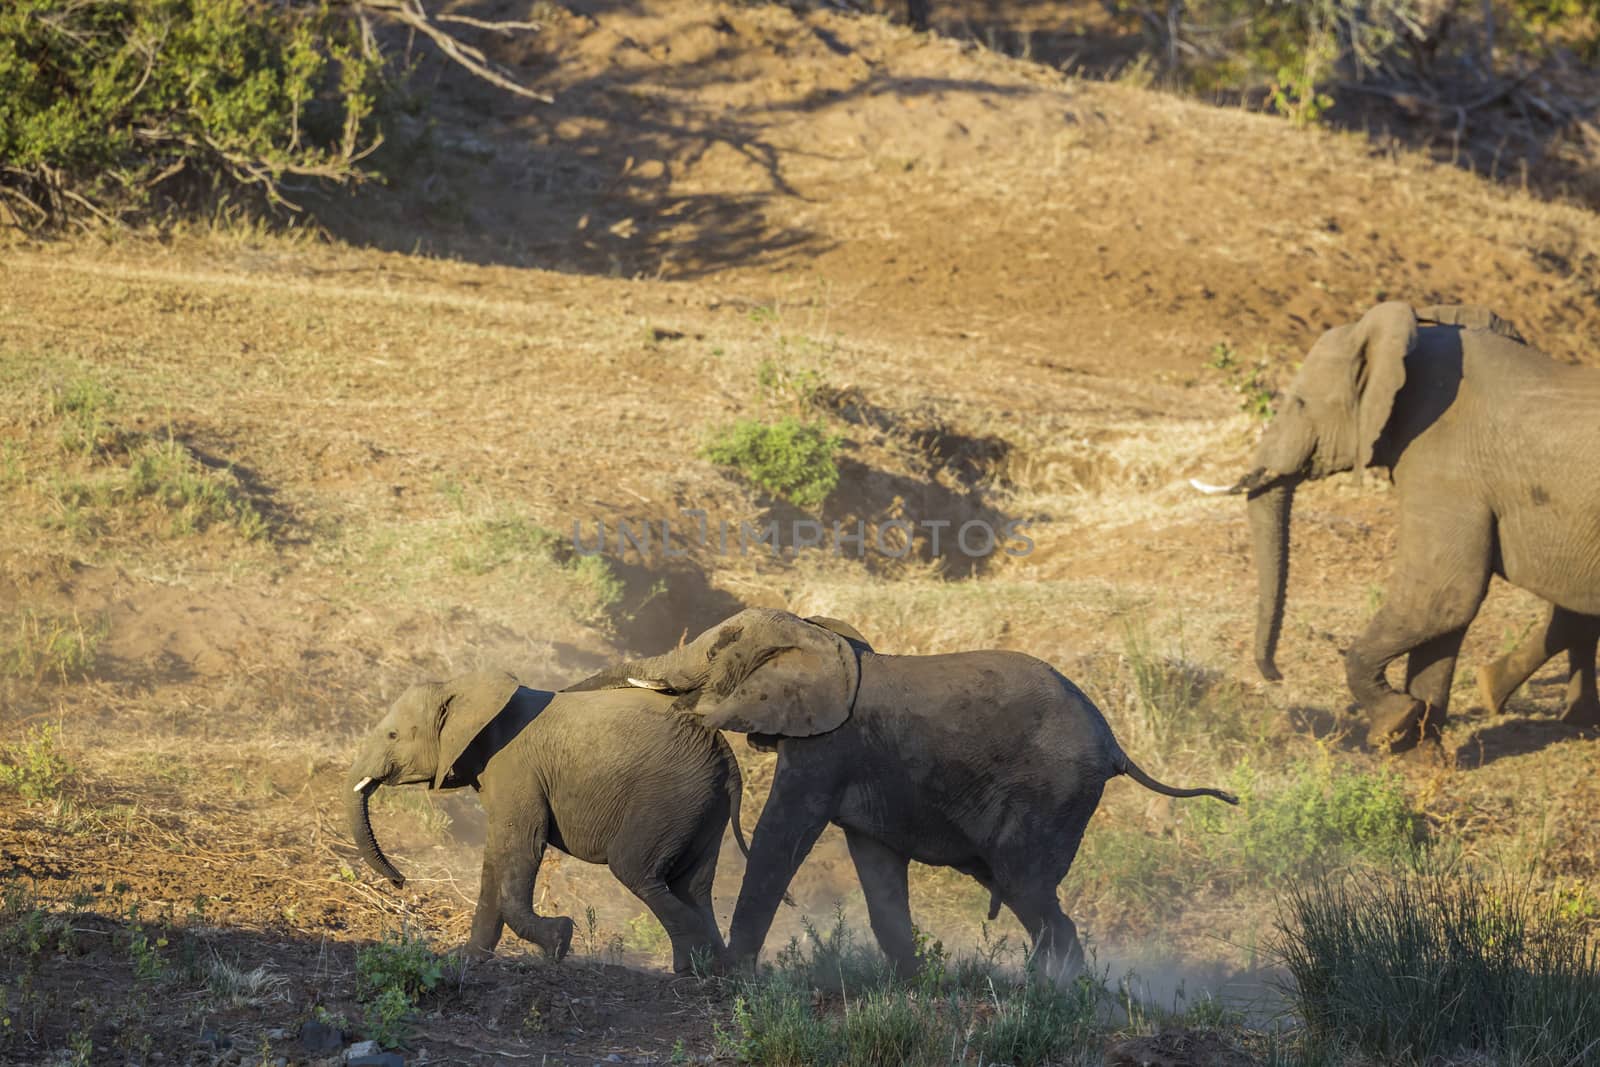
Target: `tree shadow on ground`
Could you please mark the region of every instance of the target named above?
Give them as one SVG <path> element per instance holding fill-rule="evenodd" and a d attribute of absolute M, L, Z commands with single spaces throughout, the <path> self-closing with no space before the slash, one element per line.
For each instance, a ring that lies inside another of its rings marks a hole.
<path fill-rule="evenodd" d="M 782 127 L 793 113 L 822 111 L 873 94 L 918 97 L 962 93 L 991 96 L 1045 91 L 981 81 L 893 77 L 872 61 L 851 68 L 849 88 L 805 93 L 794 103 L 748 98 L 747 83 L 803 61 L 790 48 L 819 41 L 833 55 L 853 55 L 851 47 L 822 28 L 799 23 L 780 38 L 736 26 L 715 10 L 690 23 L 668 23 L 630 38 L 597 21 L 597 16 L 641 10 L 635 3 L 566 4 L 561 42 L 606 42 L 616 55 L 604 68 L 572 76 L 555 37 L 482 35 L 468 41 L 526 84 L 553 92 L 555 104 L 541 104 L 498 90 L 432 55 L 418 53 L 413 80 L 419 114 L 398 116 L 392 140 L 373 157 L 387 183 L 329 196 L 304 196 L 318 222 L 343 241 L 393 251 L 602 276 L 692 279 L 738 267 L 777 267 L 804 262 L 836 246 L 822 225 L 796 221 L 806 197 L 789 179 L 796 162 L 837 159 L 822 149 L 785 142 Z M 454 4 L 453 12 L 487 20 L 513 16 L 502 3 Z"/>

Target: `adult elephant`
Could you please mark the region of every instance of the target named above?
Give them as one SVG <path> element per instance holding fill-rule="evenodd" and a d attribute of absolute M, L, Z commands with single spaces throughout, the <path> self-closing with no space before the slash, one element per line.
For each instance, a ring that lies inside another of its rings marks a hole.
<path fill-rule="evenodd" d="M 350 770 L 347 794 L 350 831 L 368 865 L 399 887 L 405 879 L 380 849 L 369 820 L 368 799 L 379 786 L 417 784 L 443 789 L 477 788 L 490 827 L 483 857 L 481 885 L 467 950 L 478 957 L 492 954 L 505 925 L 558 960 L 568 952 L 574 926 L 571 918 L 538 916 L 532 908 L 536 878 L 547 844 L 588 862 L 602 863 L 650 909 L 670 936 L 675 971 L 688 971 L 697 952 L 715 959 L 725 951 L 712 910 L 712 886 L 722 839 L 731 814 L 736 842 L 748 854 L 738 818 L 742 784 L 738 764 L 726 739 L 690 717 L 672 712 L 670 698 L 638 691 L 562 695 L 524 687 L 511 674 L 491 670 L 410 686 L 364 740 Z"/>
<path fill-rule="evenodd" d="M 1083 957 L 1074 925 L 1061 911 L 1056 895 L 1108 780 L 1124 773 L 1149 789 L 1174 797 L 1209 795 L 1234 804 L 1234 798 L 1215 789 L 1174 789 L 1150 778 L 1123 753 L 1098 709 L 1075 685 L 1038 659 L 1011 651 L 981 651 L 925 656 L 877 655 L 853 629 L 831 620 L 805 620 L 785 612 L 753 609 L 739 613 L 676 650 L 602 671 L 567 691 L 636 686 L 677 694 L 676 707 L 700 716 L 707 727 L 746 733 L 753 744 L 777 749 L 776 775 L 755 833 L 729 936 L 730 955 L 752 961 L 762 948 L 779 902 L 800 864 L 830 820 L 842 828 L 863 889 L 873 931 L 884 952 L 903 975 L 918 967 L 906 885 L 909 861 L 955 868 L 975 878 L 991 892 L 991 919 L 1003 902 L 1026 928 L 1048 975 L 1077 971 Z"/>
<path fill-rule="evenodd" d="M 1600 463 L 1600 371 L 1557 363 L 1523 341 L 1513 327 L 1482 307 L 1436 307 L 1417 310 L 1402 302 L 1375 306 L 1359 322 L 1329 330 L 1315 343 L 1264 432 L 1249 473 L 1229 488 L 1198 486 L 1209 491 L 1246 493 L 1259 581 L 1254 657 L 1263 677 L 1280 678 L 1274 659 L 1284 613 L 1292 498 L 1300 482 L 1367 466 L 1387 467 L 1398 494 L 1399 546 L 1382 607 L 1346 654 L 1347 685 L 1369 716 L 1369 743 L 1398 752 L 1437 739 L 1446 716 L 1455 662 L 1465 631 L 1481 604 L 1491 575 L 1498 575 L 1570 612 L 1600 613 Z M 1408 657 L 1404 691 L 1390 686 L 1385 668 L 1402 654 Z"/>
<path fill-rule="evenodd" d="M 1569 724 L 1582 727 L 1600 726 L 1600 698 L 1596 678 L 1596 653 L 1600 638 L 1600 618 L 1575 614 L 1553 606 L 1538 626 L 1524 637 L 1514 649 L 1479 669 L 1477 678 L 1480 695 L 1487 708 L 1496 714 L 1502 713 L 1511 694 L 1549 660 L 1563 651 L 1567 653 L 1568 671 L 1562 718 Z"/>

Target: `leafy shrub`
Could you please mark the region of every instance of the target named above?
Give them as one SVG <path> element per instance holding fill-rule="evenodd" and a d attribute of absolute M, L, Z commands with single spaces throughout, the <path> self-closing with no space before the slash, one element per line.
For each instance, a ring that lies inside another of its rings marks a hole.
<path fill-rule="evenodd" d="M 377 110 L 387 91 L 381 57 L 363 32 L 359 14 L 350 8 L 286 0 L 13 0 L 0 10 L 0 157 L 8 161 L 0 179 L 0 201 L 38 221 L 79 209 L 107 215 L 148 207 L 159 194 L 251 186 L 282 202 L 281 182 L 292 177 L 349 181 L 361 176 L 359 163 L 378 141 Z"/>
<path fill-rule="evenodd" d="M 1561 1065 L 1587 1062 L 1600 1029 L 1600 945 L 1590 940 L 1584 925 L 1562 915 L 1558 904 L 1523 889 L 1490 884 L 1433 870 L 1387 878 L 1374 875 L 1300 884 L 1288 893 L 1279 925 L 1280 950 L 1294 982 L 1291 994 L 1298 1013 L 1315 1034 L 1356 1047 L 1377 1063 L 1412 1063 L 1477 1061 Z"/>
<path fill-rule="evenodd" d="M 735 468 L 749 481 L 770 493 L 807 510 L 818 509 L 837 484 L 840 475 L 834 458 L 842 439 L 827 432 L 820 424 L 787 416 L 774 423 L 765 423 L 756 419 L 744 419 L 722 429 L 705 448 L 703 454 L 711 462 Z"/>
<path fill-rule="evenodd" d="M 32 803 L 51 799 L 58 795 L 63 785 L 75 772 L 74 766 L 59 754 L 56 747 L 59 736 L 57 727 L 46 725 L 33 730 L 21 743 L 0 748 L 0 787 L 16 791 L 24 800 Z"/>
<path fill-rule="evenodd" d="M 358 950 L 356 961 L 357 998 L 365 1007 L 364 1023 L 367 1036 L 387 1048 L 405 1043 L 417 1004 L 421 999 L 451 985 L 459 985 L 459 971 L 453 972 L 447 960 L 434 953 L 425 939 L 402 931 L 386 932 L 381 942 Z"/>

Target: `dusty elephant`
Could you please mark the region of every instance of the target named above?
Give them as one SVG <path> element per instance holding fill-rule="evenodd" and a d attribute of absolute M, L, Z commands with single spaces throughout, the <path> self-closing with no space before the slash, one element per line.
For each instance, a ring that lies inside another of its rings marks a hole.
<path fill-rule="evenodd" d="M 1077 687 L 1047 664 L 1014 651 L 982 651 L 922 656 L 878 655 L 850 627 L 828 620 L 805 620 L 781 611 L 746 610 L 663 656 L 620 664 L 571 688 L 583 690 L 637 685 L 677 695 L 676 706 L 697 715 L 710 727 L 746 733 L 754 745 L 775 747 L 778 757 L 774 781 L 755 833 L 730 932 L 730 956 L 753 961 L 762 947 L 781 896 L 827 823 L 842 827 L 879 945 L 902 974 L 917 968 L 907 882 L 909 861 L 956 868 L 990 889 L 993 915 L 1002 903 L 1022 921 L 1048 974 L 1075 972 L 1083 957 L 1074 925 L 1062 912 L 1056 896 L 1108 780 L 1124 773 L 1148 788 L 1175 797 L 1207 795 L 1236 802 L 1216 789 L 1175 790 L 1150 778 L 1124 754 L 1100 712 Z"/>
<path fill-rule="evenodd" d="M 1521 640 L 1516 648 L 1479 669 L 1477 679 L 1480 695 L 1486 707 L 1495 714 L 1502 713 L 1511 694 L 1549 660 L 1563 651 L 1567 653 L 1568 675 L 1562 717 L 1569 724 L 1586 727 L 1600 726 L 1600 696 L 1596 682 L 1596 652 L 1600 639 L 1600 618 L 1575 614 L 1553 606 L 1538 626 Z"/>
<path fill-rule="evenodd" d="M 603 864 L 652 911 L 672 940 L 674 970 L 687 971 L 696 952 L 719 957 L 725 951 L 712 910 L 711 891 L 722 838 L 731 813 L 737 843 L 748 854 L 738 817 L 742 785 L 738 764 L 725 738 L 672 709 L 672 698 L 639 691 L 562 695 L 523 687 L 508 673 L 487 670 L 443 682 L 412 685 L 399 697 L 363 743 L 349 775 L 347 795 L 350 830 L 366 862 L 398 887 L 405 880 L 381 850 L 371 828 L 368 799 L 380 785 L 426 784 L 431 788 L 475 787 L 489 821 L 479 893 L 468 950 L 482 956 L 493 952 L 505 925 L 558 960 L 568 951 L 574 927 L 570 917 L 539 917 L 532 909 L 534 885 L 547 844 L 583 860 Z"/>
<path fill-rule="evenodd" d="M 1250 472 L 1230 488 L 1199 486 L 1210 491 L 1246 493 L 1259 582 L 1255 645 L 1257 668 L 1269 679 L 1280 677 L 1274 662 L 1284 611 L 1292 498 L 1302 480 L 1370 466 L 1387 467 L 1398 495 L 1399 545 L 1383 605 L 1346 654 L 1347 685 L 1369 716 L 1369 742 L 1397 752 L 1439 737 L 1461 641 L 1496 574 L 1570 612 L 1600 613 L 1600 468 L 1590 460 L 1600 451 L 1600 371 L 1557 363 L 1522 341 L 1514 328 L 1486 309 L 1470 307 L 1423 308 L 1392 301 L 1373 308 L 1357 323 L 1329 330 L 1315 344 L 1262 436 Z M 1388 664 L 1408 655 L 1405 689 L 1397 692 L 1385 677 Z"/>

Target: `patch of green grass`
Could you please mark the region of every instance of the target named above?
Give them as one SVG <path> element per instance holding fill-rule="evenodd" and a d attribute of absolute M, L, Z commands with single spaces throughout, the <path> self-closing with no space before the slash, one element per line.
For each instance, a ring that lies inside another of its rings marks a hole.
<path fill-rule="evenodd" d="M 8 634 L 0 635 L 0 673 L 38 683 L 52 677 L 63 683 L 83 678 L 93 670 L 99 645 L 106 635 L 108 627 L 103 618 L 93 625 L 86 625 L 79 615 L 63 616 L 44 615 L 25 610 L 16 619 Z"/>
<path fill-rule="evenodd" d="M 1138 733 L 1128 741 L 1157 758 L 1200 743 L 1212 751 L 1220 745 L 1259 741 L 1260 726 L 1247 710 L 1240 685 L 1192 661 L 1186 653 L 1180 628 L 1175 656 L 1159 653 L 1144 618 L 1135 615 L 1124 623 L 1123 663 L 1130 686 Z"/>
<path fill-rule="evenodd" d="M 1239 410 L 1262 420 L 1269 420 L 1274 413 L 1274 403 L 1277 391 L 1271 366 L 1266 358 L 1257 359 L 1247 366 L 1229 342 L 1221 341 L 1212 347 L 1206 366 L 1220 375 L 1231 390 L 1239 396 Z"/>
<path fill-rule="evenodd" d="M 701 454 L 713 463 L 734 468 L 746 479 L 767 492 L 809 511 L 819 508 L 838 483 L 839 473 L 835 458 L 842 439 L 826 431 L 821 424 L 787 416 L 771 424 L 757 419 L 742 419 L 718 431 Z"/>
<path fill-rule="evenodd" d="M 924 972 L 910 983 L 895 980 L 881 957 L 859 945 L 840 917 L 825 935 L 808 926 L 804 943 L 794 940 L 759 978 L 738 984 L 729 1030 L 718 1027 L 719 1052 L 752 1063 L 783 1065 L 1007 1064 L 1028 1065 L 1086 1060 L 1102 1054 L 1098 1006 L 1103 990 L 1099 984 L 1085 977 L 1060 987 L 1028 973 L 1004 973 L 988 959 L 948 961 L 940 948 L 925 946 Z"/>
<path fill-rule="evenodd" d="M 1344 1044 L 1379 1062 L 1411 1064 L 1474 1061 L 1561 1066 L 1589 1062 L 1600 1030 L 1600 947 L 1583 924 L 1562 915 L 1558 904 L 1524 888 L 1496 885 L 1434 869 L 1385 877 L 1373 875 L 1300 883 L 1287 894 L 1279 924 L 1280 950 L 1293 981 L 1290 997 L 1312 1033 Z"/>
<path fill-rule="evenodd" d="M 425 939 L 403 930 L 399 932 L 387 932 L 379 943 L 358 950 L 356 960 L 357 999 L 365 1007 L 364 1024 L 367 1037 L 389 1048 L 401 1046 L 409 1036 L 417 1005 L 424 998 L 461 985 L 460 964 L 435 953 Z"/>
<path fill-rule="evenodd" d="M 1238 809 L 1199 800 L 1184 803 L 1179 833 L 1163 836 L 1120 825 L 1092 827 L 1069 877 L 1074 892 L 1116 913 L 1145 919 L 1169 917 L 1182 908 L 1193 886 L 1204 884 L 1242 888 L 1281 885 L 1309 870 L 1356 867 L 1384 869 L 1413 862 L 1420 854 L 1424 825 L 1397 775 L 1383 771 L 1367 773 L 1325 761 L 1292 764 L 1283 777 L 1264 778 L 1245 762 L 1232 774 L 1227 787 L 1242 799 Z"/>
<path fill-rule="evenodd" d="M 126 449 L 129 436 L 111 421 L 110 416 L 116 407 L 116 396 L 111 389 L 94 378 L 75 378 L 53 389 L 48 399 L 48 411 L 59 421 L 58 438 L 60 445 L 65 451 L 84 455 L 105 454 Z"/>
<path fill-rule="evenodd" d="M 1398 775 L 1385 769 L 1369 773 L 1337 765 L 1326 759 L 1313 764 L 1299 763 L 1290 766 L 1286 782 L 1276 785 L 1263 785 L 1248 763 L 1241 764 L 1229 784 L 1241 799 L 1242 818 L 1212 810 L 1215 806 L 1195 807 L 1195 824 L 1212 833 L 1209 844 L 1220 864 L 1238 870 L 1244 879 L 1277 882 L 1297 875 L 1314 866 L 1361 862 L 1386 866 L 1416 858 L 1424 826 Z"/>
<path fill-rule="evenodd" d="M 53 800 L 76 772 L 74 766 L 56 750 L 60 731 L 52 724 L 33 729 L 20 743 L 0 747 L 0 787 L 17 793 L 30 804 Z"/>
<path fill-rule="evenodd" d="M 133 498 L 152 501 L 171 514 L 171 532 L 176 536 L 194 534 L 215 526 L 232 526 L 246 541 L 262 538 L 267 532 L 266 520 L 248 497 L 231 469 L 211 469 L 202 464 L 186 446 L 171 437 L 150 441 L 132 455 L 126 474 L 126 493 Z"/>

